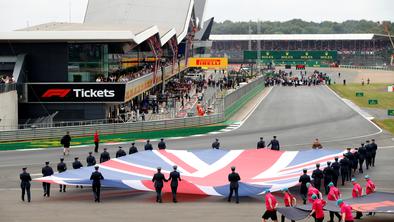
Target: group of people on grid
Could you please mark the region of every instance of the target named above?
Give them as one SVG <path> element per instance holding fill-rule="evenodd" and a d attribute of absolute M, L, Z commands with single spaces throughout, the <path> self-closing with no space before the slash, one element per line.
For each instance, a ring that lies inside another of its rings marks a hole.
<path fill-rule="evenodd" d="M 365 145 L 363 142 L 360 147 L 353 150 L 349 147 L 340 162 L 337 156 L 334 163 L 327 162 L 327 166 L 321 171 L 320 164 L 316 164 L 316 168 L 312 173 L 311 177 L 307 174 L 308 170 L 304 169 L 299 181 L 301 183 L 300 194 L 305 205 L 308 202 L 313 204 L 312 211 L 310 215 L 314 217 L 316 221 L 323 221 L 324 216 L 323 209 L 326 202 L 323 198 L 322 192 L 326 193 L 328 201 L 336 201 L 341 208 L 341 215 L 330 211 L 330 222 L 336 215 L 340 220 L 348 222 L 353 221 L 350 206 L 343 202 L 341 198 L 341 193 L 337 187 L 338 177 L 342 176 L 342 185 L 351 179 L 353 185 L 352 196 L 355 198 L 360 197 L 363 193 L 361 186 L 357 181 L 355 177 L 356 170 L 359 169 L 359 173 L 363 173 L 363 167 L 364 161 L 367 170 L 375 165 L 376 152 L 378 147 L 373 138 L 371 143 L 367 140 Z M 156 192 L 156 202 L 162 203 L 162 189 L 165 182 L 171 181 L 171 187 L 173 198 L 173 202 L 178 202 L 176 197 L 178 184 L 181 179 L 180 174 L 177 170 L 177 166 L 173 166 L 173 170 L 170 174 L 167 180 L 161 172 L 161 168 L 157 167 L 157 173 L 154 174 L 152 179 Z M 97 166 L 95 158 L 90 151 L 86 159 L 87 166 L 95 166 L 95 170 L 90 177 L 95 202 L 100 202 L 100 198 L 101 182 L 104 178 L 99 171 L 99 166 Z M 265 197 L 266 211 L 262 217 L 264 221 L 270 218 L 275 221 L 277 220 L 276 211 L 278 204 L 276 198 L 270 192 L 270 190 L 265 190 Z M 234 193 L 236 203 L 239 203 L 238 188 L 238 182 L 242 179 L 233 166 L 228 177 L 230 187 L 228 199 L 229 203 Z M 30 190 L 30 185 L 31 177 L 24 167 L 23 171 L 20 175 L 23 201 L 26 193 L 28 198 L 28 203 L 31 199 Z M 289 207 L 296 205 L 296 197 L 286 188 L 281 190 L 284 194 L 284 206 Z M 60 140 L 64 147 L 63 155 L 69 155 L 69 150 L 71 139 L 68 131 L 67 134 Z M 367 174 L 365 177 L 366 183 L 365 193 L 368 194 L 375 192 L 375 185 Z M 42 176 L 50 176 L 55 173 L 47 161 L 42 169 Z M 275 135 L 267 146 L 274 150 L 280 150 L 280 144 Z M 57 168 L 59 173 L 67 171 L 67 166 L 64 162 L 64 158 L 60 158 Z M 100 163 L 110 160 L 110 155 L 105 147 L 104 150 L 100 155 Z M 44 196 L 50 197 L 50 183 L 43 182 Z M 79 161 L 79 157 L 75 157 L 72 166 L 74 170 L 83 167 L 83 164 Z M 267 148 L 264 140 L 262 136 L 257 143 L 257 149 Z M 116 158 L 128 155 L 120 146 L 116 154 Z M 93 152 L 98 152 L 98 145 L 99 141 L 97 131 L 94 136 L 95 147 Z M 219 149 L 221 145 L 217 137 L 212 144 L 212 149 Z M 157 146 L 158 150 L 166 149 L 166 143 L 161 139 Z M 322 149 L 320 142 L 317 138 L 311 147 L 315 149 Z M 129 150 L 129 154 L 133 154 L 139 151 L 133 142 Z M 143 150 L 154 150 L 152 145 L 148 139 Z M 59 192 L 66 192 L 66 185 L 59 185 Z M 361 218 L 362 213 L 357 212 L 355 219 Z M 282 214 L 282 222 L 284 218 Z"/>

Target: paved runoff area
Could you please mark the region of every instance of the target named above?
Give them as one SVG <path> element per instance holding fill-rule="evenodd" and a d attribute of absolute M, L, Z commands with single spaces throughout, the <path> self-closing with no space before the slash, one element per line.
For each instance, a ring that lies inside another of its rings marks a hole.
<path fill-rule="evenodd" d="M 261 196 L 242 198 L 240 204 L 228 203 L 224 197 L 209 197 L 189 195 L 179 195 L 179 202 L 175 204 L 171 202 L 171 194 L 164 194 L 164 204 L 155 204 L 155 193 L 133 192 L 125 190 L 106 189 L 102 191 L 102 200 L 100 204 L 94 203 L 90 188 L 77 189 L 69 186 L 66 193 L 58 193 L 58 185 L 52 185 L 51 198 L 44 198 L 41 184 L 32 182 L 32 202 L 28 204 L 20 200 L 19 175 L 22 167 L 26 166 L 33 177 L 39 177 L 44 162 L 49 160 L 54 168 L 62 155 L 61 149 L 54 148 L 45 150 L 29 151 L 6 151 L 0 153 L 0 221 L 68 221 L 72 220 L 85 221 L 180 221 L 224 221 L 228 222 L 249 221 L 260 221 L 261 216 L 265 209 Z M 276 134 L 280 142 L 282 150 L 289 150 L 310 149 L 312 143 L 315 138 L 319 138 L 325 149 L 343 149 L 348 146 L 357 147 L 365 140 L 374 138 L 379 146 L 377 154 L 376 166 L 363 174 L 369 174 L 376 184 L 378 191 L 394 192 L 394 166 L 393 162 L 394 150 L 393 135 L 381 130 L 346 104 L 326 86 L 314 86 L 290 87 L 274 86 L 254 111 L 237 129 L 227 132 L 167 141 L 167 149 L 194 149 L 209 148 L 215 137 L 220 139 L 222 149 L 251 149 L 255 147 L 259 137 L 263 136 L 267 142 Z M 69 168 L 74 157 L 79 156 L 83 163 L 88 153 L 93 147 L 71 149 L 71 154 L 65 158 Z M 364 216 L 362 221 L 393 221 L 393 216 L 378 214 L 374 216 Z M 351 197 L 351 186 L 349 182 L 343 187 L 339 186 L 344 195 L 344 199 Z M 118 146 L 108 146 L 111 156 L 114 156 Z M 365 182 L 361 179 L 363 175 L 357 175 L 363 187 Z M 143 149 L 143 143 L 137 143 L 138 150 Z M 292 188 L 293 193 L 298 195 L 298 188 Z M 279 204 L 283 204 L 282 197 L 278 195 Z M 352 74 L 348 72 L 342 72 L 342 76 Z"/>

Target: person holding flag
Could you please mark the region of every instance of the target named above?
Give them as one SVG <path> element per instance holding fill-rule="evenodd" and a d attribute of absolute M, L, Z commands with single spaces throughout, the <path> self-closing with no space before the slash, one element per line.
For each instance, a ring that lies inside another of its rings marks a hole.
<path fill-rule="evenodd" d="M 352 210 L 351 206 L 345 203 L 344 203 L 342 199 L 338 199 L 340 200 L 337 200 L 337 206 L 339 206 L 341 210 L 341 222 L 354 222 L 354 219 L 352 214 Z"/>
<path fill-rule="evenodd" d="M 322 199 L 318 199 L 317 195 L 315 194 L 313 194 L 311 198 L 313 199 L 312 210 L 310 214 L 308 216 L 308 220 L 311 216 L 314 217 L 316 222 L 323 222 L 324 218 L 324 213 L 323 208 L 326 204 L 326 202 Z"/>
<path fill-rule="evenodd" d="M 328 183 L 329 191 L 327 198 L 330 201 L 336 201 L 341 198 L 341 193 L 337 187 L 335 187 L 333 182 Z M 340 214 L 336 212 L 331 211 L 329 212 L 330 218 L 329 222 L 333 222 L 334 220 L 334 213 L 340 221 L 341 218 L 341 216 Z"/>
<path fill-rule="evenodd" d="M 314 187 L 308 182 L 306 185 L 308 189 L 308 193 L 307 194 L 308 198 L 308 202 L 311 203 L 315 202 L 314 201 L 312 197 L 314 193 L 319 199 L 322 199 L 322 193 Z"/>
<path fill-rule="evenodd" d="M 284 195 L 284 203 L 285 207 L 292 207 L 296 205 L 296 198 L 292 195 L 288 189 L 289 188 L 283 188 L 282 191 Z M 283 215 L 281 215 L 281 222 L 284 222 L 285 220 L 285 216 Z M 291 222 L 295 222 L 293 219 Z"/>
<path fill-rule="evenodd" d="M 265 196 L 265 200 L 266 210 L 262 217 L 262 222 L 266 222 L 270 217 L 272 220 L 272 221 L 277 222 L 277 218 L 276 209 L 278 205 L 276 198 L 272 195 L 269 189 L 268 189 L 264 191 Z"/>
<path fill-rule="evenodd" d="M 352 193 L 352 197 L 354 198 L 358 198 L 362 196 L 362 189 L 361 185 L 356 182 L 356 178 L 352 178 L 351 183 L 352 181 L 353 186 Z M 360 212 L 358 210 L 356 213 L 356 218 L 354 219 L 359 219 L 364 215 Z"/>

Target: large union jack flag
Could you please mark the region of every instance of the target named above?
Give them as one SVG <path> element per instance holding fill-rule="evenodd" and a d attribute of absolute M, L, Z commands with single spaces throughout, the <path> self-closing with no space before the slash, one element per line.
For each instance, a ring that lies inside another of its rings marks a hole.
<path fill-rule="evenodd" d="M 285 187 L 296 186 L 304 168 L 308 169 L 308 173 L 312 173 L 316 163 L 320 163 L 323 168 L 327 161 L 331 161 L 337 156 L 342 157 L 343 151 L 326 149 L 301 151 L 273 151 L 268 149 L 238 150 L 206 150 L 176 150 L 144 151 L 119 158 L 115 158 L 100 164 L 100 171 L 105 178 L 102 182 L 103 186 L 108 187 L 147 191 L 155 191 L 151 178 L 158 167 L 162 167 L 162 173 L 168 177 L 173 165 L 177 165 L 182 179 L 178 188 L 179 193 L 224 196 L 228 194 L 229 188 L 228 176 L 231 166 L 236 166 L 236 170 L 240 175 L 241 179 L 239 189 L 239 196 L 248 196 L 259 195 L 266 189 L 277 191 Z M 94 169 L 93 167 L 84 167 L 76 170 L 70 170 L 47 177 L 38 178 L 36 181 L 61 184 L 91 186 L 90 176 Z M 172 192 L 167 182 L 163 188 L 163 192 Z"/>

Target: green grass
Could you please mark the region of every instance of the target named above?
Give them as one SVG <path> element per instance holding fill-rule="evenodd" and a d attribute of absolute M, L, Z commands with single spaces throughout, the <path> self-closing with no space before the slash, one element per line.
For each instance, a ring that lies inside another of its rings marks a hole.
<path fill-rule="evenodd" d="M 213 125 L 199 127 L 189 128 L 183 128 L 167 130 L 163 130 L 146 132 L 134 132 L 130 133 L 118 134 L 100 135 L 100 143 L 123 142 L 139 140 L 152 139 L 174 137 L 184 137 L 193 135 L 198 134 L 204 134 L 209 132 L 216 131 L 226 128 L 228 126 L 225 124 L 219 124 Z M 0 150 L 15 150 L 20 149 L 39 148 L 43 148 L 60 147 L 60 138 L 56 139 L 38 140 L 27 141 L 0 143 Z M 93 135 L 88 137 L 74 137 L 71 144 L 72 146 L 83 145 L 93 145 Z"/>
<path fill-rule="evenodd" d="M 361 107 L 371 108 L 390 109 L 394 109 L 394 92 L 387 92 L 387 88 L 388 84 L 374 84 L 366 85 L 362 86 L 361 84 L 349 84 L 345 86 L 341 84 L 337 84 L 329 86 L 342 97 L 351 100 L 356 104 Z M 369 105 L 368 102 L 369 99 L 378 99 L 378 105 Z M 356 92 L 364 92 L 364 97 L 356 97 Z"/>
<path fill-rule="evenodd" d="M 383 128 L 388 131 L 392 133 L 393 135 L 394 133 L 394 119 L 390 119 L 378 120 L 377 119 L 373 120 L 374 122 L 382 128 Z"/>

